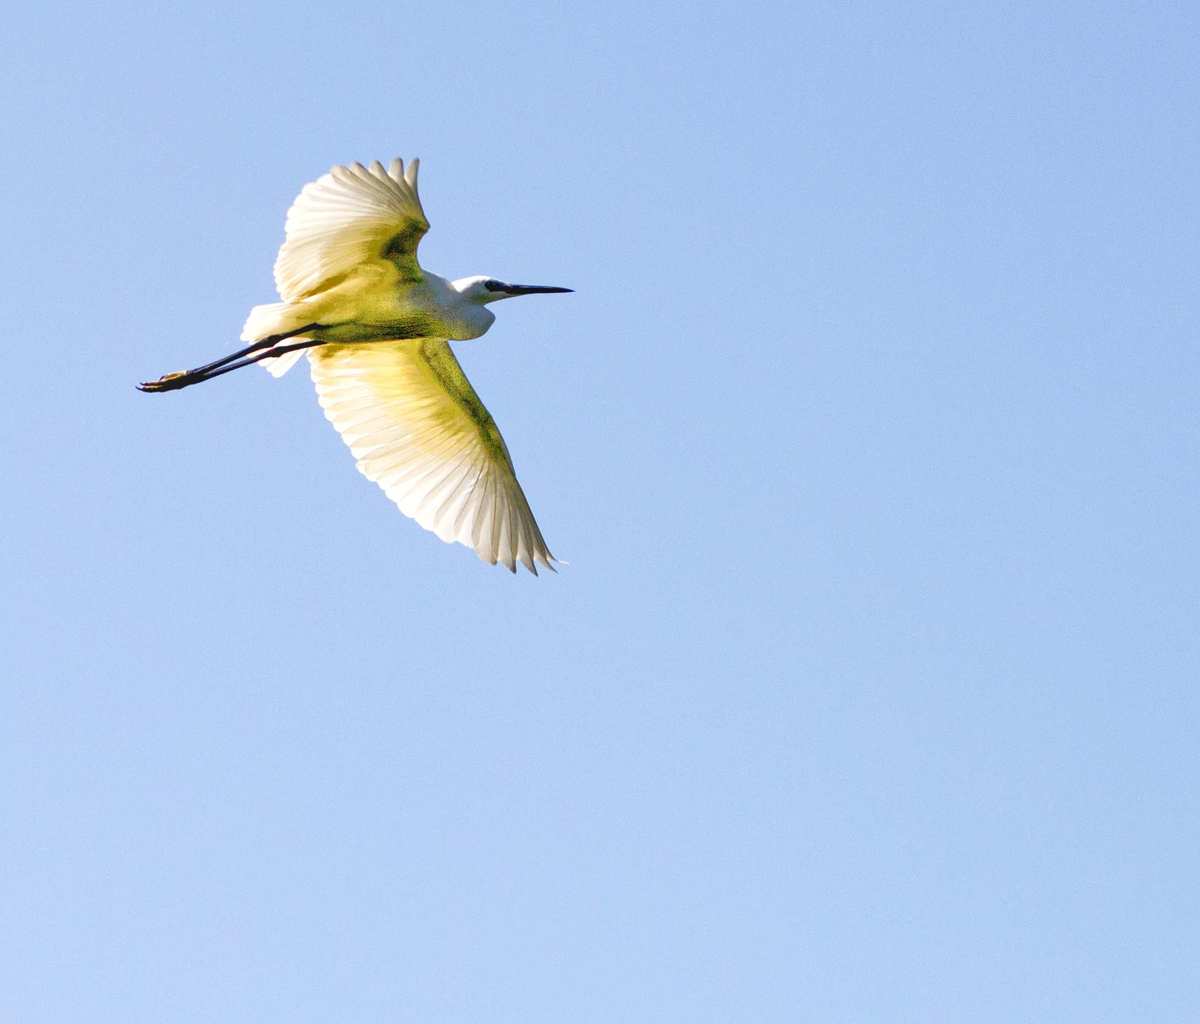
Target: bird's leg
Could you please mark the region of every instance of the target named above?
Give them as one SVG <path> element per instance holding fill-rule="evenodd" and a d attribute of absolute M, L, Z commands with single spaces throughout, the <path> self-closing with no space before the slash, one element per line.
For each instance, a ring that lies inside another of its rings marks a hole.
<path fill-rule="evenodd" d="M 291 345 L 274 347 L 265 351 L 257 352 L 240 360 L 223 365 L 202 375 L 197 375 L 194 370 L 186 374 L 168 375 L 156 381 L 139 384 L 138 389 L 147 392 L 155 393 L 164 391 L 175 390 L 213 379 L 231 371 L 291 352 L 324 345 L 326 341 L 314 339 L 308 339 Z"/>
<path fill-rule="evenodd" d="M 209 380 L 234 370 L 292 352 L 328 344 L 325 340 L 308 339 L 289 345 L 275 347 L 268 350 L 254 354 L 236 362 L 225 365 L 205 375 L 201 380 Z M 172 389 L 176 382 L 169 380 L 167 389 Z"/>
<path fill-rule="evenodd" d="M 213 372 L 223 367 L 236 368 L 259 360 L 255 359 L 243 361 L 231 366 L 235 361 L 254 353 L 262 353 L 258 358 L 281 354 L 285 350 L 261 352 L 265 349 L 269 350 L 279 342 L 315 329 L 322 328 L 322 324 L 312 323 L 285 333 L 269 336 L 227 356 L 196 368 L 186 371 L 166 374 L 154 381 L 140 383 L 137 389 L 148 392 L 154 392 L 179 389 L 219 375 Z M 288 347 L 286 351 L 294 351 L 295 347 Z"/>
<path fill-rule="evenodd" d="M 279 342 L 287 339 L 321 327 L 323 325 L 312 323 L 291 331 L 269 336 L 253 343 L 245 348 L 220 359 L 187 371 L 188 374 L 203 374 L 249 354 L 273 346 Z"/>

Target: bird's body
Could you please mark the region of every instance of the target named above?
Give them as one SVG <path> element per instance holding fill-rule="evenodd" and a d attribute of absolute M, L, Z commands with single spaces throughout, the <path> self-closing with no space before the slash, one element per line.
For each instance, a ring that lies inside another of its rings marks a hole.
<path fill-rule="evenodd" d="M 421 281 L 403 281 L 390 264 L 378 263 L 361 267 L 331 288 L 296 302 L 276 303 L 253 307 L 243 329 L 242 340 L 251 342 L 292 331 L 309 324 L 322 324 L 320 328 L 307 331 L 303 336 L 339 343 L 431 337 L 465 341 L 482 336 L 494 322 L 496 316 L 487 308 L 465 299 L 452 282 L 426 271 Z"/>
<path fill-rule="evenodd" d="M 415 249 L 428 227 L 417 192 L 417 160 L 407 167 L 397 159 L 387 170 L 379 163 L 338 167 L 303 189 L 287 215 L 286 238 L 274 266 L 281 301 L 252 308 L 241 337 L 251 345 L 225 359 L 141 385 L 148 392 L 176 390 L 257 361 L 280 377 L 307 351 L 320 403 L 357 458 L 360 471 L 379 484 L 404 512 L 443 539 L 471 545 L 485 562 L 501 562 L 514 571 L 518 560 L 536 574 L 537 561 L 553 569 L 553 560 L 516 478 L 505 443 L 447 343 L 481 337 L 495 321 L 487 303 L 518 295 L 570 289 L 511 285 L 481 275 L 451 281 L 420 268 Z"/>

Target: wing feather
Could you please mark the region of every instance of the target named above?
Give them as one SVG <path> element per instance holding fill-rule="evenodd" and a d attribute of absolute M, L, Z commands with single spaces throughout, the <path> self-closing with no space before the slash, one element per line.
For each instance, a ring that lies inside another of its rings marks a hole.
<path fill-rule="evenodd" d="M 391 262 L 406 280 L 422 279 L 416 253 L 420 240 L 429 228 L 417 191 L 418 160 L 414 159 L 406 169 L 402 161 L 394 159 L 388 171 L 377 160 L 369 168 L 359 164 L 334 167 L 329 173 L 304 187 L 287 213 L 284 242 L 278 254 L 274 270 L 277 289 L 282 299 L 293 303 L 322 291 L 366 263 L 385 260 Z"/>
<path fill-rule="evenodd" d="M 354 345 L 327 345 L 310 352 L 312 374 L 324 412 L 349 446 L 363 475 L 376 482 L 404 513 L 447 542 L 457 542 L 473 548 L 482 560 L 515 570 L 518 561 L 536 576 L 538 562 L 551 569 L 555 560 L 545 542 L 515 474 L 511 459 L 498 428 L 466 377 L 446 340 L 416 340 Z"/>

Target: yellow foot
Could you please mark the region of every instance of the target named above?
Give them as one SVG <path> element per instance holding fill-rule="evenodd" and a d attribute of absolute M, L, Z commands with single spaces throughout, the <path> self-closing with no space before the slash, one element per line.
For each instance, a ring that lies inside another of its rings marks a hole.
<path fill-rule="evenodd" d="M 137 385 L 138 389 L 147 392 L 153 392 L 167 390 L 171 390 L 171 383 L 188 375 L 185 371 L 181 371 L 165 374 L 156 380 L 148 382 L 143 382 Z"/>

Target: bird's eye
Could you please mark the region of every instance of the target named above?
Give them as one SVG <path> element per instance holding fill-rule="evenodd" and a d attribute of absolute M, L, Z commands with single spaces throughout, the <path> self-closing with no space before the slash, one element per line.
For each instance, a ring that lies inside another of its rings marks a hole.
<path fill-rule="evenodd" d="M 496 292 L 506 290 L 505 285 L 501 282 L 494 279 L 490 279 L 483 282 L 485 288 L 490 291 Z"/>

